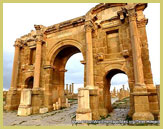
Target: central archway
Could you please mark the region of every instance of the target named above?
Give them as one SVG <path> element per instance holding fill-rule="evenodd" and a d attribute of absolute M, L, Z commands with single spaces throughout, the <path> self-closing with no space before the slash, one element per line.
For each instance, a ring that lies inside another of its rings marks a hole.
<path fill-rule="evenodd" d="M 52 75 L 52 103 L 54 103 L 58 101 L 59 98 L 61 102 L 61 107 L 66 107 L 66 100 L 64 91 L 65 81 L 65 73 L 67 70 L 65 69 L 67 61 L 68 61 L 71 56 L 77 53 L 82 53 L 80 49 L 74 45 L 66 44 L 67 45 L 63 44 L 65 45 L 61 44 L 64 46 L 59 47 L 54 53 L 52 57 L 54 58 L 51 61 L 51 65 L 53 68 L 54 69 Z"/>

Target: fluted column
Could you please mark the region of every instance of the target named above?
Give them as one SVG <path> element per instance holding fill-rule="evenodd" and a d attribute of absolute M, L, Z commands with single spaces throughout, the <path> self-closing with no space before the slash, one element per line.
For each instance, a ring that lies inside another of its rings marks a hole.
<path fill-rule="evenodd" d="M 38 40 L 36 42 L 36 53 L 35 62 L 34 77 L 34 84 L 33 88 L 35 89 L 39 89 L 40 80 L 40 76 L 41 64 L 41 51 L 42 41 Z"/>
<path fill-rule="evenodd" d="M 135 84 L 138 85 L 144 85 L 144 79 L 143 66 L 142 62 L 141 55 L 140 40 L 137 26 L 136 20 L 136 16 L 135 9 L 129 9 L 128 12 L 129 16 L 129 20 L 130 32 L 131 40 L 132 52 L 135 53 L 131 56 L 133 56 L 134 74 Z"/>
<path fill-rule="evenodd" d="M 136 15 L 135 9 L 135 5 L 133 4 L 128 4 L 128 8 L 127 8 L 129 19 L 130 34 L 131 40 L 132 51 L 134 71 L 134 75 L 135 85 L 133 90 L 134 100 L 134 106 L 135 112 L 132 117 L 134 121 L 135 120 L 154 120 L 154 118 L 152 114 L 149 109 L 149 100 L 148 95 L 147 88 L 144 82 L 144 76 L 142 60 L 141 55 L 140 38 L 137 26 Z"/>
<path fill-rule="evenodd" d="M 92 43 L 92 32 L 93 26 L 91 22 L 92 21 L 86 21 L 85 27 L 86 37 L 86 87 L 91 88 L 91 90 L 94 86 L 94 82 L 93 71 L 93 58 Z"/>
<path fill-rule="evenodd" d="M 10 89 L 17 89 L 17 83 L 18 73 L 19 63 L 19 59 L 20 45 L 20 41 L 18 40 L 17 39 L 14 45 L 15 47 L 15 52 L 13 66 L 12 74 L 11 85 Z"/>

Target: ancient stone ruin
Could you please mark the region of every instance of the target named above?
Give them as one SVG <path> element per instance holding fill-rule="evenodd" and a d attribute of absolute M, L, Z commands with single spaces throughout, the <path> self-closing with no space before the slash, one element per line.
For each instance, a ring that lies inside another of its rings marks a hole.
<path fill-rule="evenodd" d="M 126 91 L 123 84 L 123 88 L 120 89 L 120 91 L 116 90 L 115 86 L 112 92 L 111 90 L 111 97 L 114 98 L 118 98 L 118 100 L 121 100 L 130 96 L 130 92 L 128 88 Z"/>
<path fill-rule="evenodd" d="M 66 98 L 71 99 L 78 99 L 78 94 L 76 93 L 74 93 L 74 83 L 70 84 L 68 85 L 67 83 L 66 85 L 66 89 L 64 90 L 64 94 Z"/>
<path fill-rule="evenodd" d="M 146 26 L 148 19 L 144 16 L 143 12 L 147 5 L 146 3 L 126 4 L 128 3 L 101 3 L 91 9 L 83 16 L 79 17 L 57 24 L 47 27 L 40 25 L 34 25 L 35 29 L 28 34 L 18 38 L 15 42 L 15 53 L 13 66 L 11 86 L 8 92 L 5 109 L 8 111 L 18 110 L 18 115 L 27 115 L 45 112 L 49 112 L 57 108 L 68 106 L 67 100 L 64 94 L 64 76 L 66 71 L 65 66 L 67 61 L 73 54 L 81 52 L 84 60 L 80 62 L 84 65 L 84 88 L 80 88 L 78 92 L 78 108 L 76 112 L 76 120 L 96 120 L 100 119 L 100 116 L 107 116 L 112 110 L 111 104 L 110 83 L 111 78 L 116 74 L 123 73 L 128 76 L 128 82 L 130 90 L 130 107 L 129 116 L 131 116 L 133 120 L 152 120 L 157 119 L 159 113 L 158 98 L 156 92 L 156 88 L 153 83 L 153 79 L 151 69 L 146 31 Z"/>

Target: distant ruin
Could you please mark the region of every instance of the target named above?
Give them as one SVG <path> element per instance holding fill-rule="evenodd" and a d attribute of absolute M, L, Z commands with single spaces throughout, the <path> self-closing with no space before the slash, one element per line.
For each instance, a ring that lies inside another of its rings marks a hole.
<path fill-rule="evenodd" d="M 115 86 L 113 90 L 111 93 L 111 97 L 114 98 L 118 98 L 118 100 L 121 100 L 125 98 L 130 97 L 130 92 L 128 88 L 126 91 L 123 84 L 123 88 L 120 89 L 120 91 L 116 90 Z"/>

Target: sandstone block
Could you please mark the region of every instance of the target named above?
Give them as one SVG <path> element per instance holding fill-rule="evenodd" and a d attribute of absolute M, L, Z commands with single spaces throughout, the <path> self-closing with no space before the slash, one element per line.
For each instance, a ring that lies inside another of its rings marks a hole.
<path fill-rule="evenodd" d="M 27 116 L 32 114 L 32 107 L 20 107 L 19 106 L 17 115 L 22 116 Z"/>
<path fill-rule="evenodd" d="M 92 113 L 86 113 L 82 114 L 78 113 L 76 115 L 76 119 L 77 121 L 88 120 L 92 120 Z"/>
<path fill-rule="evenodd" d="M 47 113 L 48 112 L 48 108 L 40 108 L 39 113 L 44 114 L 42 113 Z"/>
<path fill-rule="evenodd" d="M 56 104 L 53 104 L 53 110 L 56 110 Z"/>

